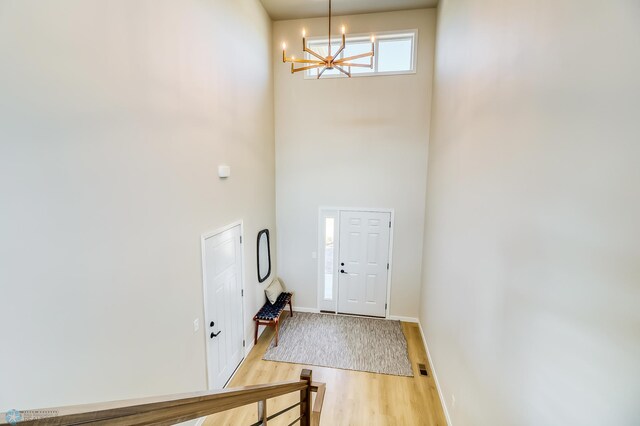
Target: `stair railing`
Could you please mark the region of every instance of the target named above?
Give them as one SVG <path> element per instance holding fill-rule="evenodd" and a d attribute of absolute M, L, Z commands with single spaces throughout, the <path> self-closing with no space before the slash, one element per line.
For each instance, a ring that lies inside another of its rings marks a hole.
<path fill-rule="evenodd" d="M 299 417 L 290 424 L 292 425 L 299 421 L 301 426 L 319 426 L 326 387 L 324 383 L 312 383 L 312 370 L 303 369 L 299 380 L 226 389 L 218 391 L 209 391 L 186 394 L 102 403 L 15 412 L 20 426 L 25 425 L 65 426 L 70 425 L 170 425 L 199 418 L 256 403 L 259 421 L 250 426 L 266 425 L 271 420 L 299 406 Z M 267 413 L 267 400 L 273 398 L 289 394 L 295 392 L 300 392 L 300 401 L 268 417 Z M 0 419 L 0 423 L 6 423 L 10 417 L 3 415 Z M 316 392 L 316 397 L 312 407 L 311 392 Z"/>

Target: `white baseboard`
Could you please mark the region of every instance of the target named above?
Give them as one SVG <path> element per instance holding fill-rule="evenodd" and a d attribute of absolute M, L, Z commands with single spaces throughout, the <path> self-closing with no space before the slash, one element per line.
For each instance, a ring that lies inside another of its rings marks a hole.
<path fill-rule="evenodd" d="M 201 426 L 203 425 L 206 418 L 207 417 L 202 417 L 198 419 L 197 420 L 195 424 L 195 426 Z"/>
<path fill-rule="evenodd" d="M 443 410 L 448 426 L 452 426 L 452 424 L 447 408 L 445 401 L 437 376 L 431 356 L 428 347 L 426 340 L 421 323 L 418 321 L 420 331 L 425 348 L 431 372 L 432 372 L 433 376 L 440 399 Z"/>
<path fill-rule="evenodd" d="M 417 318 L 411 317 L 399 316 L 393 315 L 389 315 L 387 319 L 411 323 L 418 323 L 419 325 L 419 321 Z"/>
<path fill-rule="evenodd" d="M 293 308 L 294 312 L 296 311 L 300 312 L 311 313 L 320 313 L 320 310 L 316 308 L 314 308 L 298 307 L 294 306 Z"/>
<path fill-rule="evenodd" d="M 234 371 L 231 376 L 228 380 L 224 387 L 226 389 L 228 385 L 232 381 L 236 374 L 241 368 L 247 358 L 247 357 L 246 353 L 245 355 Z"/>
<path fill-rule="evenodd" d="M 244 357 L 246 358 L 255 345 L 253 333 L 251 333 L 251 337 L 250 335 L 247 340 L 249 344 L 245 347 Z M 260 326 L 258 332 L 258 339 L 259 339 L 266 329 L 268 327 L 264 326 Z"/>

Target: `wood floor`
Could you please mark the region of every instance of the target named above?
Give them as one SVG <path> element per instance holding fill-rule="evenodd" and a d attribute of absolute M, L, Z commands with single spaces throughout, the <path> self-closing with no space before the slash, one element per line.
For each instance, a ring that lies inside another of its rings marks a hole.
<path fill-rule="evenodd" d="M 262 335 L 227 387 L 233 387 L 299 379 L 302 368 L 310 368 L 313 373 L 313 381 L 326 383 L 327 387 L 322 413 L 321 426 L 348 425 L 413 425 L 446 426 L 445 419 L 417 324 L 403 322 L 402 327 L 408 343 L 409 356 L 414 370 L 413 378 L 313 366 L 267 361 L 261 359 L 274 335 L 273 328 L 269 328 Z M 257 404 L 208 417 L 204 424 L 208 426 L 219 425 L 249 425 L 257 421 Z M 299 395 L 287 395 L 267 401 L 267 413 L 270 415 L 299 401 Z M 287 413 L 269 422 L 269 425 L 287 425 L 299 416 L 296 408 Z M 420 376 L 416 363 L 424 363 L 429 371 L 429 377 Z"/>

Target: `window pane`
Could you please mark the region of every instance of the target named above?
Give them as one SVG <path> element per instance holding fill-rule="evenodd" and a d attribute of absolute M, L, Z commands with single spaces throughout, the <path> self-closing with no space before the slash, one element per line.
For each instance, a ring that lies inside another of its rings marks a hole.
<path fill-rule="evenodd" d="M 412 57 L 413 51 L 412 42 L 412 38 L 403 39 L 385 40 L 383 39 L 379 40 L 378 49 L 378 72 L 404 71 L 408 71 L 412 70 Z"/>
<path fill-rule="evenodd" d="M 333 288 L 334 266 L 334 218 L 325 218 L 325 228 L 324 251 L 324 298 L 329 300 L 333 299 Z"/>

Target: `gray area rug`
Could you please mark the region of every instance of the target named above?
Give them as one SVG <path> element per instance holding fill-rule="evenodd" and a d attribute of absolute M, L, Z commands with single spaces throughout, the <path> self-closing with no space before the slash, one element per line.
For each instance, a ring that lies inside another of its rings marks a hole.
<path fill-rule="evenodd" d="M 275 348 L 275 337 L 264 355 L 263 360 L 302 364 L 403 376 L 414 376 L 409 359 L 406 340 L 399 321 L 393 321 L 351 316 L 294 312 L 294 317 L 287 317 L 280 326 L 279 343 Z"/>

